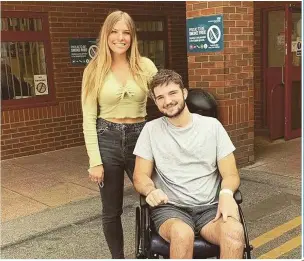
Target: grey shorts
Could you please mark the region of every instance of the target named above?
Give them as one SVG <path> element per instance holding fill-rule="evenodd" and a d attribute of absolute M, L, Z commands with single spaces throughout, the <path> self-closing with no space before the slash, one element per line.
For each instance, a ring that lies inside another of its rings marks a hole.
<path fill-rule="evenodd" d="M 160 226 L 167 220 L 171 218 L 176 218 L 181 220 L 187 224 L 192 228 L 196 235 L 198 235 L 203 227 L 208 223 L 215 218 L 217 212 L 218 204 L 214 204 L 205 206 L 185 207 L 179 207 L 168 203 L 168 204 L 161 205 L 153 208 L 151 208 L 151 217 L 155 227 L 159 233 Z"/>

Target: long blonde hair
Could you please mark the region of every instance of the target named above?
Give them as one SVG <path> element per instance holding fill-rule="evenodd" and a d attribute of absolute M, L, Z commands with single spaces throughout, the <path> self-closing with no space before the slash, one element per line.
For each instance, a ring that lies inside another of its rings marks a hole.
<path fill-rule="evenodd" d="M 127 58 L 129 62 L 130 68 L 133 75 L 134 79 L 140 87 L 147 91 L 147 86 L 144 75 L 144 69 L 140 63 L 141 57 L 138 48 L 138 44 L 136 34 L 136 29 L 135 24 L 131 17 L 127 13 L 120 11 L 114 11 L 108 15 L 101 29 L 99 36 L 98 47 L 98 51 L 97 53 L 84 70 L 82 88 L 82 100 L 85 101 L 89 94 L 93 99 L 97 99 L 98 91 L 102 86 L 105 78 L 111 67 L 112 61 L 111 53 L 110 49 L 108 45 L 108 38 L 113 28 L 117 22 L 123 19 L 126 23 L 130 31 L 131 39 L 131 45 L 127 51 Z"/>

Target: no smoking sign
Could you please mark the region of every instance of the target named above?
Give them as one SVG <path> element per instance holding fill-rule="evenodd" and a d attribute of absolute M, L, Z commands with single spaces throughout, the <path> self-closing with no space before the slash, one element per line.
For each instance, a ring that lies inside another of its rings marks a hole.
<path fill-rule="evenodd" d="M 219 27 L 215 25 L 214 25 L 210 27 L 207 32 L 207 37 L 210 43 L 215 44 L 219 42 L 221 37 L 221 31 Z"/>
<path fill-rule="evenodd" d="M 223 15 L 214 15 L 212 16 L 206 16 L 187 19 L 187 46 L 188 52 L 213 52 L 222 51 L 224 47 L 223 44 Z"/>
<path fill-rule="evenodd" d="M 36 96 L 39 95 L 47 95 L 48 93 L 48 92 L 47 75 L 34 75 L 34 80 L 35 92 Z"/>

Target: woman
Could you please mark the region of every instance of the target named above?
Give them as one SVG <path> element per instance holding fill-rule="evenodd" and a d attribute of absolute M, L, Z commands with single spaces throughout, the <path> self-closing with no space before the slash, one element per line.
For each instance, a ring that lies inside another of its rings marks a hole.
<path fill-rule="evenodd" d="M 97 55 L 93 58 L 84 71 L 82 89 L 83 128 L 85 141 L 90 163 L 89 176 L 91 180 L 99 184 L 102 203 L 102 223 L 106 240 L 113 258 L 124 258 L 123 243 L 123 234 L 121 220 L 124 183 L 124 170 L 132 181 L 135 159 L 133 150 L 138 137 L 145 123 L 148 83 L 158 70 L 150 59 L 140 56 L 137 45 L 136 30 L 133 20 L 127 13 L 120 11 L 115 11 L 106 18 L 100 32 Z"/>

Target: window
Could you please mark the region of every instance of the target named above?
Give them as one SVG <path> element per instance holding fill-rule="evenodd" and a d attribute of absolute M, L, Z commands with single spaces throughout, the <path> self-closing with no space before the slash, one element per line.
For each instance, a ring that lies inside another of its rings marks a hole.
<path fill-rule="evenodd" d="M 166 42 L 167 36 L 167 31 L 165 28 L 165 21 L 164 17 L 150 17 L 146 18 L 140 17 L 134 17 L 136 22 L 136 26 L 138 39 L 138 45 L 139 51 L 142 55 L 147 57 L 151 59 L 155 64 L 158 69 L 165 68 L 167 65 L 167 55 L 166 50 L 167 40 Z"/>
<path fill-rule="evenodd" d="M 154 63 L 158 69 L 168 68 L 167 41 L 168 37 L 167 32 L 168 32 L 165 18 L 161 17 L 148 16 L 148 17 L 133 16 L 135 21 L 137 33 L 138 41 L 138 46 L 140 54 L 151 59 Z M 148 99 L 147 105 L 148 121 L 161 116 L 155 104 L 152 99 Z"/>
<path fill-rule="evenodd" d="M 46 14 L 17 12 L 3 12 L 1 19 L 1 33 L 2 37 L 1 46 L 1 93 L 2 107 L 7 108 L 11 107 L 14 108 L 26 105 L 34 106 L 38 104 L 53 100 L 55 98 L 52 79 L 52 68 L 49 33 L 48 18 Z"/>

